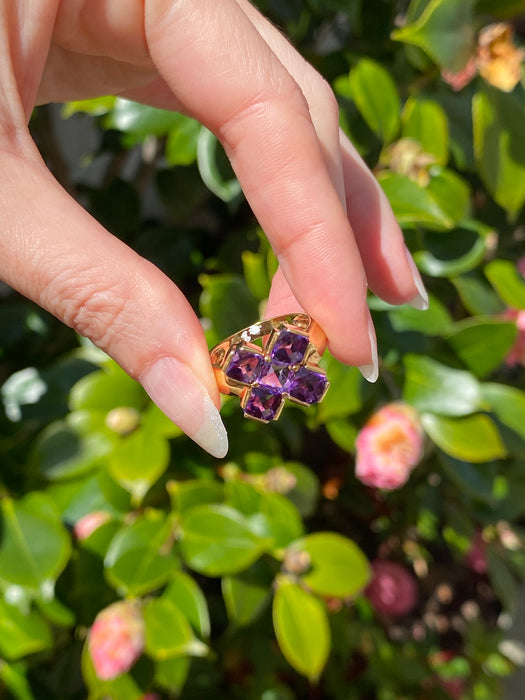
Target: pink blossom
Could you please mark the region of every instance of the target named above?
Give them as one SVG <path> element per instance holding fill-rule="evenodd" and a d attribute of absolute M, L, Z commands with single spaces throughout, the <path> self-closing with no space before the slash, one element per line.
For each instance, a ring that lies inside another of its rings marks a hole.
<path fill-rule="evenodd" d="M 390 616 L 402 616 L 408 613 L 417 605 L 418 593 L 416 579 L 403 565 L 393 561 L 378 559 L 371 562 L 372 578 L 364 593 L 378 613 Z"/>
<path fill-rule="evenodd" d="M 356 443 L 356 477 L 368 486 L 386 489 L 400 488 L 408 479 L 412 470 L 421 461 L 423 450 L 423 432 L 416 412 L 408 406 L 400 403 L 392 403 L 378 410 L 368 421 L 357 436 Z"/>
<path fill-rule="evenodd" d="M 88 538 L 93 532 L 110 519 L 110 515 L 105 511 L 95 511 L 84 516 L 77 521 L 74 526 L 74 534 L 79 541 L 82 541 Z"/>
<path fill-rule="evenodd" d="M 465 564 L 474 572 L 481 575 L 487 573 L 486 541 L 483 539 L 482 532 L 478 530 L 473 537 L 470 548 L 465 556 Z"/>
<path fill-rule="evenodd" d="M 96 675 L 103 680 L 110 680 L 128 671 L 140 656 L 144 648 L 145 626 L 141 610 L 136 601 L 120 601 L 109 606 L 98 614 L 90 631 L 88 641 L 88 645 Z"/>
<path fill-rule="evenodd" d="M 444 81 L 450 85 L 454 91 L 459 91 L 465 87 L 474 78 L 477 73 L 477 62 L 475 57 L 471 57 L 462 69 L 456 72 L 450 71 L 442 70 L 441 75 Z"/>
<path fill-rule="evenodd" d="M 505 359 L 506 366 L 513 367 L 519 365 L 525 366 L 525 310 L 520 310 L 509 308 L 502 315 L 504 319 L 515 322 L 517 329 L 517 336 L 513 346 L 510 350 Z"/>

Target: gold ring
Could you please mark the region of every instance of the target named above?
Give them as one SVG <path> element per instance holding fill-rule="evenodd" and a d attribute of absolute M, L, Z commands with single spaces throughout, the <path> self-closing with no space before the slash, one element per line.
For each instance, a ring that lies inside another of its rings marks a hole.
<path fill-rule="evenodd" d="M 234 394 L 240 396 L 242 409 L 246 417 L 265 423 L 278 419 L 287 400 L 300 405 L 307 406 L 320 402 L 325 396 L 329 386 L 325 371 L 318 364 L 326 343 L 326 337 L 320 327 L 306 313 L 294 313 L 258 322 L 232 335 L 214 347 L 209 353 L 219 389 L 224 394 Z"/>

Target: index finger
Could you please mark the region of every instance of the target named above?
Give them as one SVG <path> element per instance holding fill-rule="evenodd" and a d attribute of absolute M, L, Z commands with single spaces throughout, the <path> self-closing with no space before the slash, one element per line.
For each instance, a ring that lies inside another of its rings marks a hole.
<path fill-rule="evenodd" d="M 176 2 L 146 2 L 146 35 L 151 55 L 161 75 L 186 110 L 216 133 L 226 150 L 249 202 L 278 256 L 282 270 L 297 300 L 325 331 L 332 353 L 349 364 L 367 365 L 373 359 L 369 335 L 369 316 L 366 304 L 366 279 L 355 240 L 343 206 L 331 180 L 305 99 L 299 87 L 233 0 L 225 0 L 219 4 L 198 0 L 180 0 Z"/>

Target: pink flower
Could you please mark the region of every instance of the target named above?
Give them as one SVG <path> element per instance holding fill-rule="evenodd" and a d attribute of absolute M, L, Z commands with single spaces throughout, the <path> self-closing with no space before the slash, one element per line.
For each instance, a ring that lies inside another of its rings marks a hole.
<path fill-rule="evenodd" d="M 504 319 L 515 322 L 517 329 L 517 336 L 513 346 L 510 350 L 505 359 L 506 366 L 513 367 L 519 365 L 525 366 L 525 310 L 519 310 L 508 308 L 502 315 Z"/>
<path fill-rule="evenodd" d="M 462 69 L 456 72 L 450 71 L 442 70 L 441 75 L 444 81 L 450 85 L 454 91 L 461 91 L 466 85 L 470 83 L 477 73 L 477 63 L 475 57 L 471 57 L 467 62 Z"/>
<path fill-rule="evenodd" d="M 77 540 L 82 541 L 88 538 L 93 532 L 110 519 L 110 515 L 105 511 L 95 511 L 88 514 L 79 519 L 75 524 L 73 529 Z"/>
<path fill-rule="evenodd" d="M 371 562 L 372 578 L 364 593 L 378 613 L 390 616 L 402 616 L 408 613 L 417 605 L 418 593 L 416 579 L 403 565 L 393 561 L 378 559 Z"/>
<path fill-rule="evenodd" d="M 483 538 L 482 533 L 479 529 L 473 537 L 469 551 L 465 554 L 465 564 L 474 572 L 481 575 L 485 574 L 487 571 L 486 542 Z"/>
<path fill-rule="evenodd" d="M 416 412 L 408 406 L 400 403 L 393 403 L 383 407 L 370 418 L 358 435 L 356 441 L 356 477 L 368 486 L 386 489 L 400 488 L 408 479 L 412 470 L 421 461 L 423 450 L 423 432 Z"/>
<path fill-rule="evenodd" d="M 141 610 L 138 604 L 132 601 L 120 601 L 109 606 L 98 614 L 90 631 L 88 641 L 88 646 L 96 674 L 101 680 L 110 680 L 128 671 L 142 654 L 144 648 L 145 626 Z"/>

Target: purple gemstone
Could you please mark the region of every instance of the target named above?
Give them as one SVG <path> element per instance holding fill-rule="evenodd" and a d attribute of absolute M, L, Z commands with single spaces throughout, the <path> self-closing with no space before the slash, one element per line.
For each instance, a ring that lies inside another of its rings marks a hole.
<path fill-rule="evenodd" d="M 281 331 L 274 344 L 271 353 L 272 361 L 274 365 L 287 366 L 297 364 L 303 360 L 308 347 L 309 341 L 307 336 L 302 335 L 285 330 Z"/>
<path fill-rule="evenodd" d="M 269 362 L 265 361 L 258 376 L 258 384 L 262 385 L 266 387 L 271 387 L 280 390 L 282 390 L 287 381 L 291 371 L 288 367 L 284 367 L 276 366 Z"/>
<path fill-rule="evenodd" d="M 263 356 L 246 349 L 241 349 L 236 350 L 225 372 L 226 376 L 231 379 L 242 383 L 249 384 L 253 382 L 258 377 L 264 361 Z"/>
<path fill-rule="evenodd" d="M 244 413 L 249 416 L 265 421 L 269 421 L 274 419 L 283 402 L 283 398 L 279 390 L 260 386 L 254 386 L 251 390 L 248 400 L 244 409 Z"/>
<path fill-rule="evenodd" d="M 310 404 L 318 402 L 324 394 L 328 385 L 328 381 L 325 375 L 305 367 L 301 367 L 291 376 L 285 388 L 291 397 L 303 403 Z"/>

